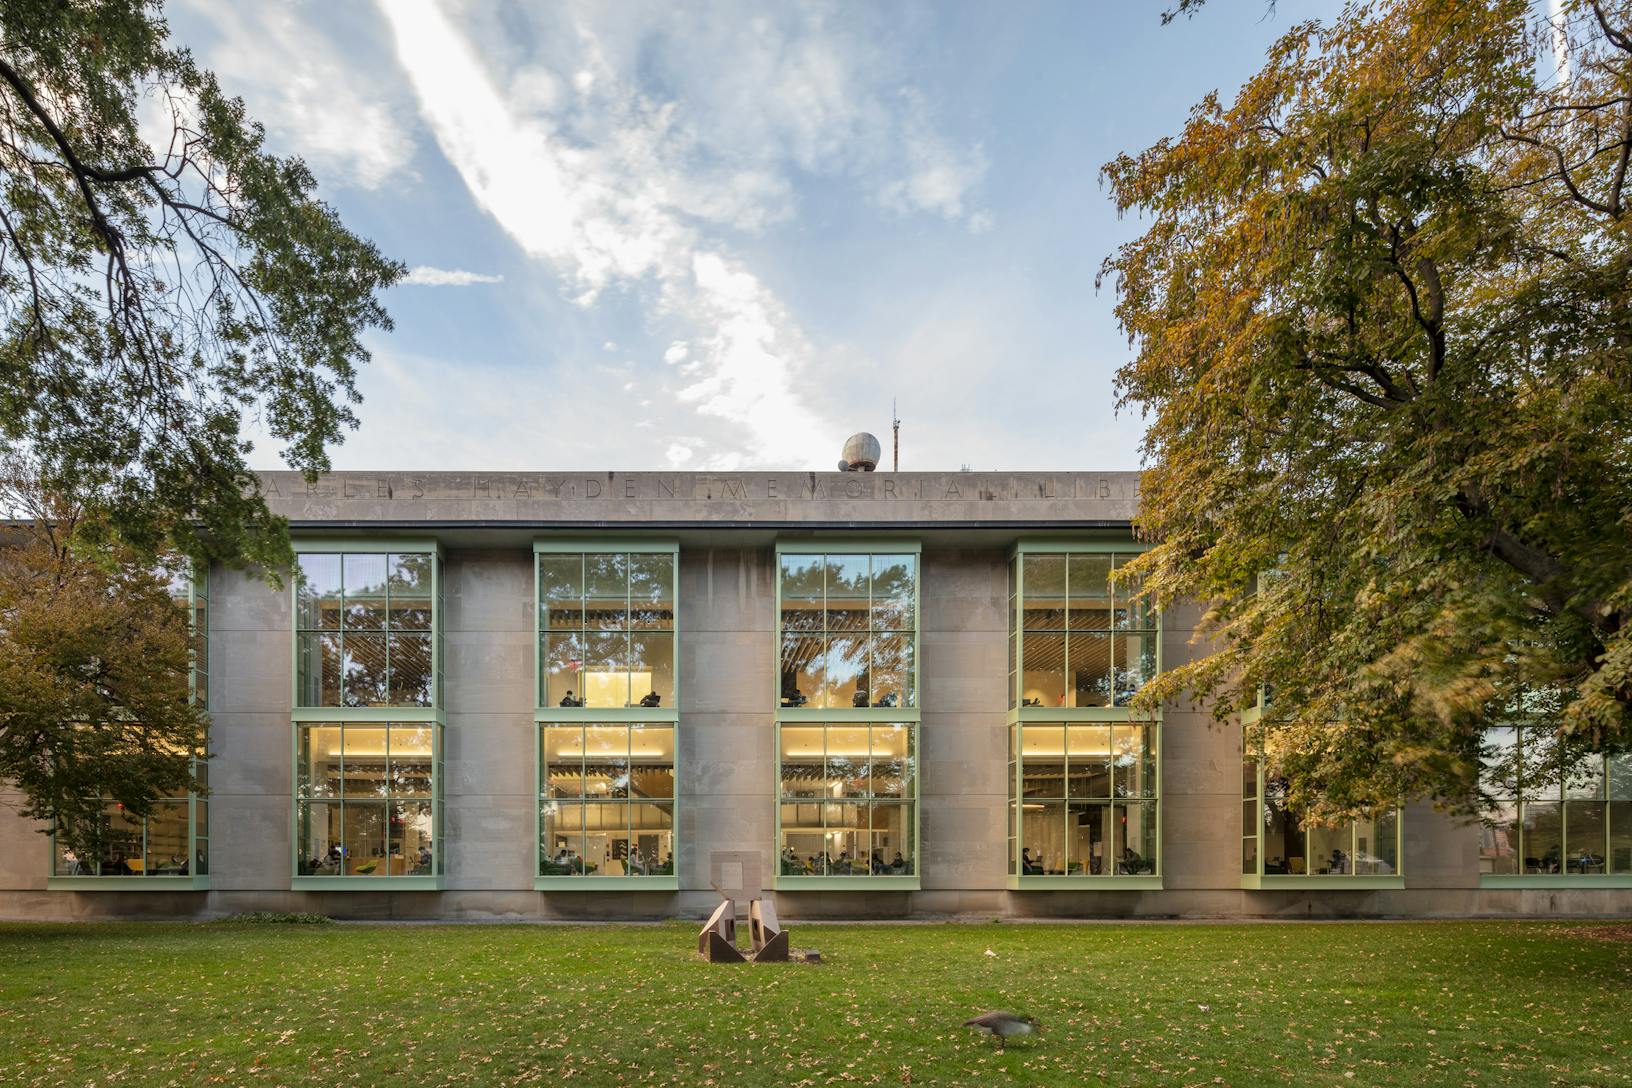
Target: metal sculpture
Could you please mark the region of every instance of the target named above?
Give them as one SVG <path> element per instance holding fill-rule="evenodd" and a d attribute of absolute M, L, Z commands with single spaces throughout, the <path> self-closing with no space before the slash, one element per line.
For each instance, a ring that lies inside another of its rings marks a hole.
<path fill-rule="evenodd" d="M 789 958 L 788 934 L 780 926 L 772 903 L 762 897 L 760 853 L 756 851 L 720 851 L 710 855 L 711 884 L 722 897 L 722 901 L 699 932 L 698 951 L 707 961 L 716 963 L 767 962 L 787 962 Z M 738 901 L 747 903 L 751 953 L 746 957 L 736 944 L 736 915 Z"/>

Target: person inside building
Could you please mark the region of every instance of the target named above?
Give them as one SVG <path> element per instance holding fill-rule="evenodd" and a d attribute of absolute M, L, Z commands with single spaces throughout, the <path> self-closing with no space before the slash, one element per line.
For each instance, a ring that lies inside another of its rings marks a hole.
<path fill-rule="evenodd" d="M 661 696 L 653 690 L 642 698 L 639 705 L 642 707 L 652 708 L 659 707 L 661 703 Z"/>

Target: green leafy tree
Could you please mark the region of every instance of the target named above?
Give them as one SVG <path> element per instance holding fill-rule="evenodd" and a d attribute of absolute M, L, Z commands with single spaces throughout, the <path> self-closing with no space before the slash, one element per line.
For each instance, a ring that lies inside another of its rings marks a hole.
<path fill-rule="evenodd" d="M 1136 355 L 1117 375 L 1122 403 L 1147 415 L 1140 526 L 1159 543 L 1135 568 L 1157 602 L 1211 601 L 1201 633 L 1211 652 L 1146 689 L 1146 706 L 1190 692 L 1210 698 L 1220 719 L 1273 696 L 1248 739 L 1290 783 L 1290 801 L 1317 820 L 1336 820 L 1422 796 L 1464 813 L 1477 809 L 1482 729 L 1500 719 L 1544 714 L 1574 746 L 1603 751 L 1632 742 L 1632 196 L 1632 5 L 1581 2 L 1550 26 L 1523 0 L 1405 1 L 1348 7 L 1334 22 L 1293 27 L 1229 105 L 1212 95 L 1195 107 L 1181 135 L 1104 168 L 1118 208 L 1150 217 L 1148 229 L 1105 262 Z"/>
<path fill-rule="evenodd" d="M 284 569 L 290 558 L 285 525 L 268 512 L 239 433 L 252 412 L 281 443 L 288 464 L 310 474 L 327 469 L 326 449 L 354 425 L 354 369 L 368 358 L 359 336 L 370 327 L 390 328 L 378 296 L 404 269 L 345 228 L 333 210 L 314 197 L 315 181 L 303 162 L 267 153 L 261 128 L 185 50 L 171 46 L 158 0 L 0 0 L 0 448 L 28 451 L 49 487 L 74 499 L 138 550 L 154 555 L 168 543 L 185 552 Z"/>
<path fill-rule="evenodd" d="M 54 823 L 58 838 L 83 858 L 104 857 L 110 829 L 103 818 L 105 800 L 117 801 L 131 817 L 148 817 L 157 798 L 199 790 L 193 778 L 193 756 L 203 753 L 206 717 L 189 699 L 191 631 L 188 615 L 170 589 L 187 565 L 171 556 L 161 566 L 103 533 L 87 533 L 82 509 L 42 490 L 13 466 L 0 486 L 0 498 L 27 516 L 0 548 L 0 781 L 11 783 L 22 800 L 22 815 Z"/>

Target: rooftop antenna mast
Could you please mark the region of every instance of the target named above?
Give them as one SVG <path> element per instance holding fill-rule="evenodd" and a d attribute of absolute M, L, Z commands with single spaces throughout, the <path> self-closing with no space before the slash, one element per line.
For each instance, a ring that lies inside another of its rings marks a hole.
<path fill-rule="evenodd" d="M 896 413 L 896 400 L 892 397 L 892 434 L 893 438 L 892 465 L 892 471 L 899 471 L 899 438 L 900 420 Z"/>

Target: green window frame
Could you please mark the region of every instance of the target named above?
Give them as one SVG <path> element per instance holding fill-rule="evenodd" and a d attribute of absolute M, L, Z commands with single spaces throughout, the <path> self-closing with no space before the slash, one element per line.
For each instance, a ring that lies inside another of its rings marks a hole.
<path fill-rule="evenodd" d="M 334 720 L 299 722 L 295 733 L 295 878 L 301 882 L 323 881 L 354 889 L 375 882 L 415 881 L 418 887 L 442 879 L 445 854 L 435 832 L 445 825 L 441 787 L 443 776 L 443 726 L 440 721 L 396 722 Z"/>
<path fill-rule="evenodd" d="M 792 888 L 808 878 L 824 886 L 832 878 L 864 880 L 869 888 L 880 879 L 908 881 L 917 879 L 916 831 L 917 817 L 918 724 L 910 722 L 823 723 L 798 721 L 777 724 L 778 771 L 778 886 Z"/>
<path fill-rule="evenodd" d="M 1499 726 L 1486 730 L 1482 751 L 1481 790 L 1491 805 L 1480 823 L 1480 886 L 1498 888 L 1632 888 L 1632 753 L 1609 755 L 1579 751 L 1551 725 L 1525 722 Z"/>
<path fill-rule="evenodd" d="M 108 801 L 103 817 L 111 824 L 127 824 L 123 839 L 131 848 L 125 874 L 104 873 L 101 858 L 88 865 L 58 841 L 54 827 L 51 838 L 51 872 L 46 883 L 49 890 L 206 890 L 210 887 L 208 800 L 191 791 L 183 798 L 166 798 L 157 803 L 160 811 L 186 809 L 180 819 L 124 818 L 122 806 Z M 189 703 L 208 709 L 209 627 L 209 565 L 190 562 L 171 587 L 172 596 L 187 610 L 192 643 L 189 666 Z M 208 789 L 208 756 L 193 760 L 194 778 Z M 164 830 L 184 823 L 186 829 L 181 838 Z M 173 847 L 166 855 L 161 847 L 166 845 Z"/>
<path fill-rule="evenodd" d="M 381 541 L 355 544 L 303 543 L 297 547 L 298 577 L 292 579 L 295 651 L 294 707 L 323 709 L 432 708 L 439 704 L 440 639 L 438 633 L 440 594 L 440 552 L 435 546 Z"/>
<path fill-rule="evenodd" d="M 1154 890 L 1162 888 L 1162 716 L 1136 714 L 1129 705 L 1133 693 L 1162 670 L 1162 616 L 1144 607 L 1113 581 L 1113 573 L 1149 547 L 1124 536 L 1070 539 L 1021 539 L 1008 556 L 1008 888 L 1019 891 L 1076 890 Z"/>
<path fill-rule="evenodd" d="M 290 830 L 292 890 L 441 890 L 446 869 L 443 751 L 446 720 L 443 704 L 443 553 L 438 541 L 426 539 L 311 537 L 293 541 L 300 566 L 290 581 L 292 648 L 291 762 L 294 769 Z M 422 749 L 429 747 L 430 795 L 416 784 L 406 794 L 399 786 L 390 745 L 398 730 L 422 735 L 413 741 L 413 765 L 423 764 Z M 340 734 L 339 794 L 332 796 L 315 786 L 313 748 L 331 736 L 323 730 Z M 352 796 L 343 789 L 348 773 L 376 781 L 373 794 Z M 351 753 L 360 769 L 348 772 L 344 748 L 349 729 L 365 741 Z M 352 637 L 369 651 L 347 650 Z M 383 778 L 370 768 L 383 764 Z"/>
<path fill-rule="evenodd" d="M 535 891 L 679 890 L 678 872 L 683 846 L 680 836 L 680 686 L 679 545 L 673 538 L 558 538 L 534 540 L 534 819 Z"/>
<path fill-rule="evenodd" d="M 775 550 L 775 615 L 770 701 L 775 715 L 777 770 L 774 887 L 783 891 L 851 888 L 915 890 L 922 886 L 919 842 L 920 654 L 922 547 L 916 538 L 835 538 L 778 540 Z M 819 735 L 822 750 L 820 780 L 840 795 L 831 797 L 806 796 L 797 776 L 810 774 L 811 745 Z M 883 851 L 882 864 L 872 863 L 874 849 Z"/>
<path fill-rule="evenodd" d="M 1356 890 L 1384 890 L 1404 888 L 1404 813 L 1398 808 L 1381 813 L 1371 820 L 1356 820 L 1334 829 L 1305 827 L 1282 801 L 1283 786 L 1266 777 L 1262 763 L 1250 754 L 1242 759 L 1242 828 L 1241 887 L 1251 890 L 1295 889 Z M 1279 842 L 1279 849 L 1272 848 L 1272 838 Z"/>

